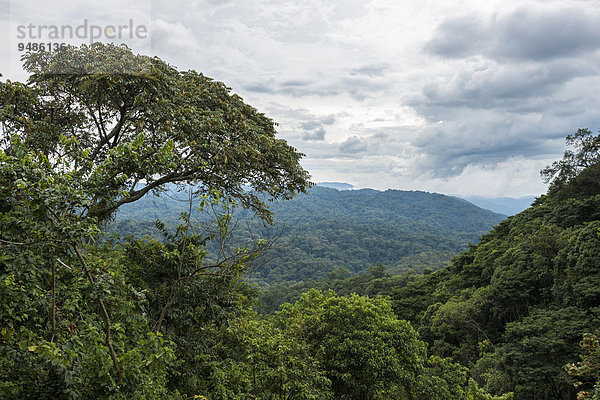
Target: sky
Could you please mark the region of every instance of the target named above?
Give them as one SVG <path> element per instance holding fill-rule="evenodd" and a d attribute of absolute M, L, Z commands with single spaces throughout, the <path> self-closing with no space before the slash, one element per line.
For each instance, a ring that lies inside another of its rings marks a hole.
<path fill-rule="evenodd" d="M 4 23 L 0 43 L 9 55 L 1 65 L 4 78 L 26 80 L 14 53 L 18 40 L 15 24 L 81 23 L 83 18 L 102 27 L 130 20 L 150 28 L 147 37 L 127 42 L 135 52 L 157 56 L 181 70 L 193 69 L 224 83 L 247 102 L 277 122 L 279 135 L 307 156 L 301 162 L 315 181 L 343 181 L 360 188 L 419 190 L 467 196 L 512 197 L 542 194 L 546 188 L 538 171 L 563 155 L 565 136 L 580 128 L 599 129 L 600 61 L 600 2 L 591 0 L 500 1 L 306 0 L 202 0 L 130 0 L 76 1 L 0 0 L 0 23 Z"/>

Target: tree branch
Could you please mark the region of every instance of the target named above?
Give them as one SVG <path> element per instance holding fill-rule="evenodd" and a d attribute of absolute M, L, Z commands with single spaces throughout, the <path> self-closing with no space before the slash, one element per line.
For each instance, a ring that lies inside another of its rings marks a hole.
<path fill-rule="evenodd" d="M 130 196 L 122 198 L 113 205 L 97 209 L 87 215 L 99 217 L 109 215 L 123 205 L 132 202 L 137 201 L 150 191 L 167 183 L 175 183 L 193 177 L 193 172 L 182 172 L 180 173 L 171 173 L 148 184 L 143 188 L 136 191 L 130 192 Z"/>
<path fill-rule="evenodd" d="M 119 385 L 122 381 L 123 374 L 118 361 L 116 353 L 112 344 L 111 337 L 111 320 L 104 303 L 101 297 L 99 295 L 98 299 L 101 309 L 103 318 L 105 322 L 106 329 L 105 336 L 106 344 L 109 349 L 110 354 L 115 368 L 117 372 L 117 378 Z M 85 272 L 92 287 L 95 287 L 95 282 L 84 259 L 78 247 L 74 243 L 73 248 L 83 266 Z"/>
<path fill-rule="evenodd" d="M 56 333 L 56 264 L 52 262 L 52 305 L 51 318 L 52 322 L 51 329 L 51 342 L 54 342 Z"/>
<path fill-rule="evenodd" d="M 110 147 L 115 147 L 118 136 L 125 122 L 127 110 L 121 108 L 120 113 L 120 117 L 117 123 L 110 132 L 110 133 L 102 138 L 91 154 L 90 157 L 91 160 L 95 160 L 95 159 L 105 145 L 109 143 L 112 138 L 114 143 Z"/>

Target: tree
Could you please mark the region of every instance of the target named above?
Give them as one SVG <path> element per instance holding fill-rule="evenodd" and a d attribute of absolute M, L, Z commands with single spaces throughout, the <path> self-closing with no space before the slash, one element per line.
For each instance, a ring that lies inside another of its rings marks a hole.
<path fill-rule="evenodd" d="M 597 321 L 591 321 L 585 311 L 574 307 L 568 307 L 560 309 L 533 309 L 522 321 L 512 322 L 506 325 L 505 342 L 497 347 L 494 353 L 489 356 L 494 360 L 488 366 L 489 370 L 482 375 L 488 376 L 487 383 L 488 389 L 492 392 L 501 392 L 514 389 L 517 399 L 573 399 L 574 392 L 561 368 L 577 351 L 577 339 L 580 332 L 584 331 L 591 325 L 595 325 Z M 505 381 L 495 380 L 493 376 L 502 370 Z"/>
<path fill-rule="evenodd" d="M 43 154 L 29 151 L 16 136 L 12 141 L 11 154 L 0 151 L 0 297 L 0 398 L 120 398 L 169 398 L 163 384 L 173 360 L 172 346 L 160 336 L 149 330 L 144 308 L 144 295 L 127 283 L 121 266 L 107 249 L 100 249 L 101 258 L 90 245 L 83 254 L 83 242 L 91 242 L 98 236 L 98 228 L 92 218 L 80 218 L 77 212 L 90 203 L 89 194 L 71 174 L 63 172 L 69 168 L 59 159 L 54 164 L 57 168 L 51 168 L 51 161 Z"/>
<path fill-rule="evenodd" d="M 320 366 L 318 359 L 310 355 L 308 343 L 288 334 L 286 327 L 275 327 L 272 321 L 260 318 L 250 311 L 237 318 L 231 319 L 226 326 L 205 328 L 209 333 L 205 339 L 209 344 L 210 348 L 203 360 L 203 365 L 196 378 L 209 399 L 245 399 L 252 398 L 261 399 L 302 400 L 331 399 L 330 384 L 325 372 Z"/>
<path fill-rule="evenodd" d="M 277 315 L 280 326 L 287 327 L 289 334 L 307 341 L 313 355 L 322 365 L 331 384 L 334 397 L 338 399 L 381 399 L 396 396 L 403 398 L 413 398 L 418 384 L 417 375 L 422 371 L 425 346 L 408 322 L 397 319 L 388 300 L 381 298 L 370 299 L 356 295 L 345 297 L 336 296 L 333 291 L 323 292 L 314 289 L 302 295 L 294 305 L 286 304 Z"/>
<path fill-rule="evenodd" d="M 288 198 L 310 186 L 307 172 L 298 164 L 302 154 L 276 137 L 275 124 L 221 84 L 193 71 L 180 72 L 157 58 L 133 55 L 126 47 L 98 44 L 51 52 L 30 53 L 25 58 L 25 69 L 31 73 L 28 83 L 0 82 L 0 343 L 0 394 L 20 398 L 159 398 L 178 397 L 177 388 L 168 393 L 165 386 L 174 358 L 173 343 L 160 334 L 161 322 L 187 283 L 203 272 L 226 265 L 241 270 L 253 251 L 238 253 L 235 263 L 230 259 L 213 264 L 197 265 L 203 254 L 203 239 L 184 233 L 160 249 L 172 252 L 160 255 L 176 271 L 157 321 L 147 315 L 149 304 L 143 288 L 132 286 L 132 272 L 125 270 L 114 247 L 97 245 L 101 226 L 121 205 L 138 200 L 150 191 L 160 192 L 168 183 L 193 185 L 195 195 L 214 198 L 216 194 L 253 210 L 267 223 L 271 216 L 264 199 Z"/>
<path fill-rule="evenodd" d="M 201 194 L 217 190 L 251 208 L 268 221 L 270 216 L 268 209 L 257 193 L 262 193 L 272 198 L 288 198 L 309 187 L 308 174 L 297 162 L 303 155 L 277 137 L 273 121 L 244 102 L 224 85 L 194 71 L 179 71 L 159 59 L 133 54 L 127 47 L 95 43 L 90 46 L 68 47 L 60 51 L 29 53 L 24 59 L 24 67 L 31 75 L 27 84 L 7 82 L 0 85 L 0 119 L 3 135 L 1 146 L 8 151 L 11 146 L 10 137 L 18 134 L 29 149 L 43 153 L 53 162 L 60 158 L 67 161 L 73 173 L 91 195 L 91 202 L 84 210 L 84 215 L 104 220 L 112 215 L 120 206 L 137 200 L 152 190 L 159 191 L 168 183 L 192 183 Z"/>
<path fill-rule="evenodd" d="M 600 161 L 600 135 L 594 136 L 591 130 L 587 129 L 578 129 L 577 133 L 566 136 L 566 144 L 574 149 L 572 150 L 566 150 L 562 160 L 556 161 L 540 171 L 545 182 L 550 184 L 550 192 L 559 188 L 571 181 L 584 170 L 596 164 Z"/>

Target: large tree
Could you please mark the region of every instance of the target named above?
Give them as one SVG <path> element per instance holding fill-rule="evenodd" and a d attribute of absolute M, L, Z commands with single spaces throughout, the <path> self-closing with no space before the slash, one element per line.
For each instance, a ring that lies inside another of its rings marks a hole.
<path fill-rule="evenodd" d="M 252 209 L 267 222 L 271 218 L 265 199 L 290 197 L 310 186 L 308 173 L 298 164 L 302 154 L 277 137 L 274 122 L 247 104 L 224 85 L 193 71 L 179 71 L 157 58 L 135 55 L 125 47 L 96 44 L 53 52 L 30 53 L 24 58 L 26 70 L 31 74 L 27 83 L 5 81 L 0 86 L 0 397 L 27 398 L 166 398 L 167 367 L 173 363 L 173 349 L 161 333 L 161 322 L 184 286 L 211 267 L 220 268 L 225 262 L 201 266 L 203 239 L 187 233 L 190 211 L 176 245 L 164 247 L 162 269 L 166 272 L 176 271 L 157 321 L 149 314 L 148 298 L 143 289 L 132 286 L 131 272 L 108 244 L 102 248 L 93 245 L 103 224 L 121 205 L 136 201 L 149 192 L 163 190 L 167 184 L 191 185 L 199 201 L 234 201 Z M 241 269 L 249 254 L 242 251 L 226 261 L 232 276 Z"/>
<path fill-rule="evenodd" d="M 29 149 L 44 153 L 52 162 L 61 159 L 71 165 L 72 172 L 93 197 L 84 215 L 104 220 L 123 204 L 136 201 L 150 191 L 159 190 L 167 183 L 194 184 L 200 193 L 217 190 L 253 209 L 263 218 L 269 220 L 270 215 L 260 193 L 272 198 L 288 198 L 309 186 L 309 175 L 298 163 L 303 154 L 276 137 L 275 122 L 246 103 L 223 84 L 194 71 L 180 71 L 157 58 L 133 54 L 127 47 L 96 43 L 78 48 L 68 47 L 59 51 L 30 53 L 24 57 L 24 68 L 31 74 L 27 84 L 8 81 L 0 84 L 0 122 L 2 126 L 2 149 L 9 150 L 12 144 L 9 138 L 18 134 Z"/>
<path fill-rule="evenodd" d="M 355 295 L 348 297 L 336 296 L 333 291 L 323 292 L 314 289 L 302 295 L 294 305 L 285 304 L 277 316 L 282 327 L 287 325 L 290 335 L 305 338 L 311 348 L 312 355 L 319 360 L 331 382 L 331 387 L 336 399 L 381 399 L 394 397 L 410 399 L 414 397 L 418 382 L 418 376 L 423 370 L 423 362 L 426 348 L 408 322 L 396 319 L 389 302 L 382 298 L 371 299 Z"/>

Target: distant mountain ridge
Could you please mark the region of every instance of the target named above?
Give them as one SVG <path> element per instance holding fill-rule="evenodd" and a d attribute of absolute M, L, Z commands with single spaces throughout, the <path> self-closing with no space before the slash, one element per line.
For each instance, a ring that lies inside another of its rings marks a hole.
<path fill-rule="evenodd" d="M 318 182 L 317 185 L 318 186 L 331 188 L 339 190 L 349 190 L 354 188 L 354 186 L 350 184 L 341 182 Z"/>
<path fill-rule="evenodd" d="M 538 196 L 505 197 L 466 196 L 449 194 L 451 196 L 463 199 L 481 208 L 505 215 L 509 216 L 514 215 L 524 210 L 530 206 L 536 198 Z M 340 182 L 319 182 L 315 185 L 322 187 L 326 187 L 341 190 L 357 190 L 354 186 L 348 183 Z"/>
<path fill-rule="evenodd" d="M 393 190 L 379 191 L 371 189 L 345 190 L 317 186 L 291 200 L 269 203 L 275 217 L 275 226 L 264 229 L 260 223 L 240 214 L 246 220 L 250 230 L 259 231 L 267 235 L 282 230 L 281 244 L 285 247 L 270 251 L 264 263 L 255 270 L 252 276 L 257 280 L 264 283 L 317 279 L 338 268 L 346 268 L 352 273 L 360 273 L 378 262 L 385 264 L 391 272 L 401 272 L 411 268 L 418 272 L 427 267 L 437 269 L 446 264 L 453 255 L 466 248 L 469 242 L 474 243 L 506 216 L 482 209 L 462 199 L 435 193 Z M 180 213 L 187 210 L 187 204 L 167 196 L 160 197 L 148 196 L 139 201 L 123 207 L 107 230 L 140 237 L 148 234 L 158 237 L 158 233 L 154 225 L 154 219 L 159 218 L 168 226 L 174 226 Z M 249 237 L 250 233 L 241 231 L 239 237 Z"/>
<path fill-rule="evenodd" d="M 514 215 L 528 208 L 535 200 L 537 196 L 525 196 L 517 198 L 505 197 L 491 198 L 480 196 L 455 196 L 464 199 L 482 208 L 510 216 L 510 215 Z"/>

